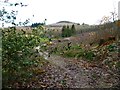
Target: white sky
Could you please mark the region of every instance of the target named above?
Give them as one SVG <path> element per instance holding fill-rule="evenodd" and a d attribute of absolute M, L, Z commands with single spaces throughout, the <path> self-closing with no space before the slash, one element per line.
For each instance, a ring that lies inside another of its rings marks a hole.
<path fill-rule="evenodd" d="M 12 1 L 21 1 L 28 5 L 27 7 L 19 9 L 19 13 L 18 18 L 22 20 L 27 19 L 25 18 L 30 18 L 31 20 L 31 22 L 43 22 L 45 18 L 46 19 L 47 19 L 46 23 L 48 24 L 55 23 L 59 21 L 64 21 L 62 20 L 70 21 L 82 24 L 83 22 L 89 24 L 98 24 L 100 19 L 104 16 L 108 16 L 111 15 L 110 12 L 114 11 L 114 7 L 115 9 L 115 10 L 118 14 L 118 1 L 120 1 L 120 0 L 9 0 Z M 34 19 L 32 16 L 34 13 Z"/>

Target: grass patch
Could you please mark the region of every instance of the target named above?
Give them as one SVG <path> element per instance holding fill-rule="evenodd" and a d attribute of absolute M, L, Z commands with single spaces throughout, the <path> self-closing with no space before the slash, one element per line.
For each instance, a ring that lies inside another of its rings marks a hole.
<path fill-rule="evenodd" d="M 116 46 L 114 45 L 110 45 L 106 48 L 111 52 L 117 51 L 116 50 Z"/>
<path fill-rule="evenodd" d="M 50 40 L 47 38 L 40 38 L 41 42 L 48 42 Z"/>
<path fill-rule="evenodd" d="M 86 51 L 84 57 L 90 61 L 94 59 L 92 58 L 95 57 L 94 53 L 92 51 L 88 51 L 87 53 Z"/>
<path fill-rule="evenodd" d="M 79 58 L 84 56 L 84 50 L 83 49 L 75 50 L 71 50 L 73 49 L 65 51 L 64 52 L 63 56 L 65 57 L 78 58 Z"/>
<path fill-rule="evenodd" d="M 63 50 L 59 50 L 59 52 L 55 53 L 58 55 L 62 53 L 62 56 L 67 57 L 74 58 L 78 58 L 82 57 L 87 59 L 89 61 L 93 60 L 94 55 L 95 56 L 93 51 L 86 51 L 78 45 L 75 45 L 71 46 L 71 48 L 66 50 L 67 49 Z"/>

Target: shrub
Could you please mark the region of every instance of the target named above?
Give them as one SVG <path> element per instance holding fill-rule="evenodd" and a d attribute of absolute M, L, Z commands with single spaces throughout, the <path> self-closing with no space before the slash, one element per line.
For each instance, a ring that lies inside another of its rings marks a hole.
<path fill-rule="evenodd" d="M 87 53 L 86 51 L 84 57 L 89 60 L 93 60 L 94 55 L 95 56 L 93 52 L 92 51 L 88 51 Z"/>
<path fill-rule="evenodd" d="M 69 50 L 68 50 L 64 52 L 63 56 L 70 57 L 77 57 L 78 58 L 84 55 L 84 50 L 80 49 L 76 50 L 78 49 L 74 50 L 76 49 L 73 50 L 73 49 Z"/>
<path fill-rule="evenodd" d="M 81 50 L 82 49 L 79 45 L 75 45 L 70 48 L 73 49 L 79 50 L 80 49 Z"/>
<path fill-rule="evenodd" d="M 111 52 L 112 52 L 116 51 L 117 47 L 114 45 L 110 45 L 106 48 Z"/>
<path fill-rule="evenodd" d="M 40 42 L 39 35 L 31 34 L 27 35 L 23 30 L 22 33 L 16 33 L 16 29 L 14 28 L 10 28 L 12 29 L 3 29 L 2 32 L 2 65 L 3 81 L 3 88 L 5 85 L 5 87 L 10 84 L 10 81 L 12 84 L 12 81 L 17 82 L 18 79 L 20 83 L 21 82 L 25 81 L 28 78 L 32 76 L 33 73 L 32 73 L 30 69 L 32 69 L 29 67 L 32 67 L 38 64 L 39 60 L 38 62 L 35 58 L 33 59 L 30 57 L 34 55 L 34 53 L 32 53 L 32 51 L 33 47 L 37 46 Z"/>

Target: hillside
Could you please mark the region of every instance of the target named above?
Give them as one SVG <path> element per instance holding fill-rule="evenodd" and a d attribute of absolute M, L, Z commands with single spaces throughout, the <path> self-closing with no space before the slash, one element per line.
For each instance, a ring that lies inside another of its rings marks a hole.
<path fill-rule="evenodd" d="M 60 21 L 58 22 L 44 26 L 48 29 L 46 30 L 61 30 L 64 25 L 66 25 L 67 27 L 67 25 L 71 27 L 74 23 L 76 30 L 84 29 L 92 27 L 86 24 L 84 24 L 80 25 L 79 23 L 68 21 Z"/>
<path fill-rule="evenodd" d="M 72 22 L 68 21 L 61 21 L 48 25 L 51 26 L 59 26 L 70 25 L 68 26 L 75 24 L 73 25 L 78 25 L 79 23 Z"/>

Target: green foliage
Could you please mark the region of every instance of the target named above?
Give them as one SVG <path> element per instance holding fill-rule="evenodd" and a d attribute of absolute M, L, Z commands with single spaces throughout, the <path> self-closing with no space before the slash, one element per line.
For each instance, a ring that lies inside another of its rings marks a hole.
<path fill-rule="evenodd" d="M 74 50 L 75 51 L 71 50 L 69 50 L 65 52 L 64 53 L 63 55 L 67 57 L 75 57 L 75 55 L 79 53 L 78 51 Z"/>
<path fill-rule="evenodd" d="M 62 35 L 61 33 L 62 37 L 66 37 L 67 33 L 66 28 L 66 26 L 63 26 L 62 31 Z"/>
<path fill-rule="evenodd" d="M 116 64 L 116 66 L 120 71 L 120 62 L 119 60 Z"/>
<path fill-rule="evenodd" d="M 88 51 L 87 53 L 86 51 L 84 57 L 89 60 L 93 60 L 94 54 L 92 51 Z"/>
<path fill-rule="evenodd" d="M 78 45 L 75 45 L 71 46 L 70 50 L 65 50 L 63 56 L 66 57 L 80 58 L 81 57 L 85 58 L 89 61 L 93 60 L 94 56 L 95 58 L 94 52 L 90 51 L 86 51 L 79 46 Z"/>
<path fill-rule="evenodd" d="M 116 51 L 116 46 L 114 45 L 110 45 L 106 48 L 111 52 Z"/>
<path fill-rule="evenodd" d="M 77 32 L 76 31 L 74 24 L 73 24 L 71 28 L 71 32 L 73 35 Z"/>
<path fill-rule="evenodd" d="M 77 49 L 75 50 L 82 49 L 80 46 L 81 45 L 74 45 L 70 47 L 72 48 L 70 49 Z"/>
<path fill-rule="evenodd" d="M 76 30 L 74 25 L 73 24 L 71 28 L 68 27 L 70 26 L 65 27 L 67 26 L 63 26 L 62 31 L 62 32 L 61 36 L 64 37 L 69 37 L 75 34 Z"/>
<path fill-rule="evenodd" d="M 38 62 L 35 58 L 31 58 L 34 57 L 34 53 L 32 52 L 34 47 L 38 45 L 41 41 L 40 37 L 39 39 L 39 33 L 38 35 L 37 31 L 30 34 L 29 35 L 27 34 L 23 31 L 20 31 L 23 33 L 19 33 L 17 32 L 16 34 L 16 29 L 14 28 L 11 29 L 3 29 L 2 32 L 2 64 L 3 80 L 3 85 L 9 84 L 11 80 L 13 81 L 17 81 L 19 77 L 23 80 L 24 79 L 30 78 L 28 77 L 32 75 L 32 74 L 31 70 L 29 70 L 31 66 L 35 66 L 39 65 L 39 60 Z M 40 58 L 40 60 L 43 60 L 43 58 Z M 12 77 L 13 76 L 15 77 Z"/>
<path fill-rule="evenodd" d="M 71 28 L 70 30 L 69 26 L 67 26 L 66 31 L 66 37 L 70 37 L 72 35 Z"/>
<path fill-rule="evenodd" d="M 70 50 L 68 50 L 64 51 L 64 52 L 63 56 L 68 57 L 77 57 L 78 58 L 84 56 L 84 51 L 81 47 L 77 45 L 72 45 L 74 46 L 71 46 Z"/>

